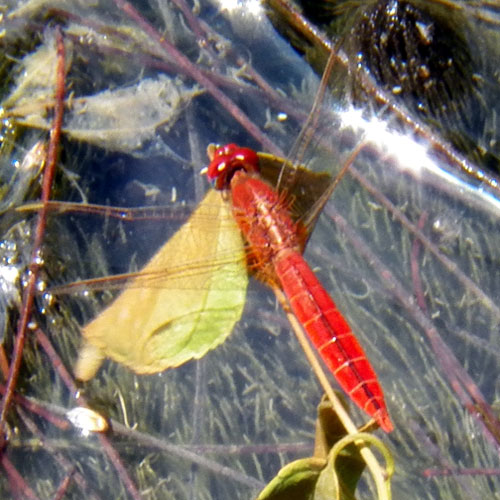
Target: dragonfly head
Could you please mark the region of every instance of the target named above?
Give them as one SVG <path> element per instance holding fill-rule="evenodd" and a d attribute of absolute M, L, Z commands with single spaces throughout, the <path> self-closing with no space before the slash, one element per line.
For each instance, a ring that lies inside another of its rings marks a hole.
<path fill-rule="evenodd" d="M 211 161 L 206 169 L 206 173 L 209 180 L 213 185 L 215 189 L 220 190 L 228 189 L 232 177 L 237 170 L 243 170 L 248 173 L 256 173 L 260 171 L 258 154 L 251 149 L 238 146 L 233 143 L 220 147 L 212 144 L 208 146 L 207 153 Z"/>

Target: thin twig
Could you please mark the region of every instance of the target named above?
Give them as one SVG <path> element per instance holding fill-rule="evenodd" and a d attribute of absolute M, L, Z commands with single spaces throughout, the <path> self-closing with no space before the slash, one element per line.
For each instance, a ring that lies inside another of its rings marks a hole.
<path fill-rule="evenodd" d="M 421 244 L 419 239 L 415 238 L 412 244 L 411 258 L 410 263 L 414 293 L 418 304 L 421 310 L 427 315 L 427 308 L 421 279 L 419 271 L 418 258 L 420 252 Z M 428 216 L 427 212 L 422 212 L 419 220 L 417 226 L 420 231 L 422 231 L 425 225 Z"/>
<path fill-rule="evenodd" d="M 9 459 L 6 453 L 2 453 L 0 457 L 0 462 L 6 473 L 11 483 L 11 485 L 14 489 L 18 494 L 23 495 L 19 498 L 26 500 L 38 500 L 37 496 L 34 492 L 27 484 L 22 476 L 17 470 Z"/>
<path fill-rule="evenodd" d="M 61 483 L 56 491 L 54 495 L 53 500 L 62 500 L 66 494 L 71 481 L 75 472 L 75 468 L 73 468 L 66 476 Z"/>
<path fill-rule="evenodd" d="M 56 26 L 57 68 L 56 85 L 54 107 L 54 116 L 47 155 L 46 165 L 44 170 L 41 199 L 42 205 L 38 215 L 30 267 L 28 283 L 23 295 L 20 320 L 18 326 L 5 394 L 1 404 L 0 415 L 0 443 L 5 444 L 6 417 L 16 384 L 22 360 L 22 355 L 35 297 L 37 280 L 42 260 L 41 248 L 45 232 L 47 213 L 46 205 L 49 200 L 55 171 L 62 126 L 64 107 L 65 54 L 63 36 L 60 28 Z"/>

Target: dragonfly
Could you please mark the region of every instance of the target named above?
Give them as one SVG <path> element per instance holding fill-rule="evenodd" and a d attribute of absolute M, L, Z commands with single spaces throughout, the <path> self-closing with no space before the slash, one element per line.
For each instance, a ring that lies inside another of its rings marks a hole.
<path fill-rule="evenodd" d="M 296 222 L 292 219 L 290 202 L 283 192 L 279 193 L 260 175 L 260 164 L 269 164 L 272 157 L 257 153 L 251 149 L 230 144 L 222 147 L 208 146 L 209 164 L 203 171 L 219 193 L 210 192 L 190 219 L 157 253 L 110 306 L 82 330 L 84 340 L 75 369 L 76 377 L 86 381 L 94 375 L 105 357 L 110 357 L 140 373 L 155 373 L 200 357 L 226 339 L 241 315 L 246 283 L 239 286 L 247 277 L 247 268 L 259 279 L 272 287 L 281 288 L 287 296 L 292 310 L 330 371 L 353 401 L 379 424 L 385 432 L 393 431 L 393 426 L 388 414 L 381 386 L 373 368 L 347 322 L 302 256 L 310 228 L 300 219 Z M 316 213 L 329 195 L 327 175 L 310 174 L 308 178 L 297 183 L 322 186 L 296 195 L 301 204 L 312 203 L 311 196 L 321 196 L 311 211 Z M 287 186 L 291 180 L 283 180 L 281 159 L 275 158 L 274 181 L 278 178 Z M 199 259 L 200 247 L 205 245 L 213 250 L 210 255 Z M 212 225 L 215 230 L 201 231 L 200 225 Z M 290 176 L 296 177 L 305 170 L 291 170 Z M 246 258 L 244 254 L 240 231 L 245 241 Z M 138 313 L 138 304 L 144 304 Z"/>
<path fill-rule="evenodd" d="M 207 176 L 216 189 L 230 193 L 230 203 L 234 217 L 249 246 L 250 260 L 257 265 L 259 278 L 273 286 L 280 286 L 286 295 L 294 314 L 303 326 L 320 355 L 341 386 L 356 404 L 374 418 L 384 431 L 389 432 L 394 429 L 387 411 L 382 390 L 374 370 L 348 324 L 329 295 L 302 256 L 303 243 L 300 236 L 305 232 L 290 218 L 288 203 L 282 196 L 260 177 L 258 156 L 253 150 L 232 144 L 210 150 L 211 161 L 206 170 Z"/>
<path fill-rule="evenodd" d="M 478 252 L 482 240 L 469 228 L 486 228 L 482 233 L 489 241 L 500 233 L 496 229 L 499 226 L 488 223 L 493 217 L 474 217 L 458 194 L 442 195 L 448 191 L 431 189 L 423 174 L 423 183 L 413 181 L 418 177 L 409 173 L 410 170 L 394 170 L 394 156 L 386 161 L 383 154 L 373 161 L 373 155 L 364 155 L 367 161 L 356 163 L 355 169 L 370 176 L 367 179 L 384 193 L 388 193 L 395 206 L 404 210 L 404 214 L 415 225 L 424 211 L 427 212 L 427 223 L 420 226 L 421 233 L 434 239 L 421 245 L 416 257 L 413 257 L 413 243 L 425 240 L 415 232 L 410 233 L 408 223 L 402 222 L 381 201 L 367 192 L 365 185 L 359 185 L 351 174 L 347 175 L 326 208 L 308 247 L 307 260 L 313 265 L 322 267 L 317 274 L 332 294 L 361 340 L 383 382 L 387 397 L 390 393 L 393 405 L 391 405 L 391 417 L 404 424 L 405 446 L 397 446 L 398 469 L 404 473 L 404 481 L 400 481 L 403 497 L 408 491 L 422 491 L 421 497 L 428 493 L 428 482 L 421 483 L 422 464 L 436 464 L 439 467 L 469 462 L 464 457 L 482 457 L 474 465 L 490 467 L 490 454 L 482 453 L 486 447 L 483 440 L 479 439 L 471 415 L 478 413 L 473 403 L 458 401 L 457 395 L 449 389 L 457 386 L 455 379 L 446 377 L 446 367 L 441 362 L 443 359 L 426 332 L 433 332 L 427 325 L 415 320 L 420 318 L 409 300 L 399 292 L 403 288 L 409 296 L 417 289 L 415 280 L 410 275 L 410 263 L 415 264 L 423 279 L 422 292 L 417 294 L 428 305 L 428 316 L 452 348 L 455 347 L 461 363 L 470 366 L 470 372 L 487 394 L 492 396 L 494 391 L 488 392 L 488 387 L 493 389 L 495 378 L 490 375 L 496 373 L 494 336 L 496 316 L 487 313 L 492 309 L 485 300 L 470 292 L 472 288 L 455 279 L 454 269 L 463 269 L 475 278 L 479 286 L 495 299 L 499 287 L 495 282 L 494 264 L 497 263 L 495 238 L 487 255 Z M 278 401 L 275 396 L 267 390 L 276 387 L 281 373 L 297 374 L 304 391 L 300 396 L 287 389 L 290 402 L 306 399 L 309 404 L 311 395 L 315 399 L 314 387 L 308 388 L 309 380 L 302 372 L 293 372 L 301 365 L 300 354 L 288 361 L 277 349 L 268 349 L 260 359 L 246 344 L 243 347 L 251 356 L 243 362 L 221 367 L 218 362 L 223 360 L 227 352 L 241 351 L 243 343 L 254 344 L 254 332 L 245 327 L 262 323 L 262 328 L 271 329 L 275 325 L 261 321 L 262 316 L 247 314 L 228 346 L 214 352 L 204 363 L 193 363 L 178 370 L 170 370 L 158 377 L 137 377 L 125 369 L 116 369 L 116 365 L 104 373 L 104 377 L 84 386 L 90 395 L 105 379 L 106 388 L 121 385 L 125 398 L 122 414 L 129 417 L 123 420 L 142 427 L 142 417 L 146 413 L 155 426 L 153 432 L 157 435 L 168 436 L 182 427 L 174 417 L 182 414 L 182 419 L 196 406 L 191 404 L 195 398 L 188 395 L 189 405 L 175 403 L 169 406 L 168 393 L 183 394 L 190 389 L 190 376 L 194 378 L 194 371 L 206 369 L 215 377 L 203 380 L 218 380 L 219 374 L 239 376 L 255 360 L 258 367 L 265 367 L 266 361 L 272 359 L 275 362 L 280 354 L 284 363 L 275 363 L 276 377 L 264 369 L 261 379 L 252 375 L 250 384 L 262 379 L 251 403 Z M 198 116 L 199 106 L 192 106 L 196 119 L 206 119 L 201 123 L 196 122 L 202 144 L 210 141 L 235 141 L 256 147 L 255 139 L 247 137 L 212 105 L 207 113 Z M 92 268 L 81 264 L 82 259 L 74 257 L 78 254 L 87 257 L 86 249 L 81 238 L 77 239 L 82 252 L 68 252 L 68 245 L 63 246 L 58 232 L 55 249 L 68 254 L 67 273 L 50 276 L 66 283 L 84 276 L 111 275 L 118 269 L 120 256 L 112 246 L 107 267 L 101 266 L 92 252 Z M 332 217 L 330 209 L 337 210 L 356 234 L 363 236 L 374 253 L 388 265 L 382 268 L 366 253 L 360 256 L 356 239 L 349 237 Z M 71 308 L 72 316 L 80 324 L 88 321 L 89 310 L 97 302 L 90 289 L 89 297 L 67 297 L 68 302 L 78 305 Z M 197 171 L 204 160 L 194 159 L 196 150 L 202 155 L 203 148 L 189 147 L 176 141 L 180 135 L 173 133 L 166 139 L 173 148 L 184 157 L 192 155 Z M 62 342 L 57 346 L 71 367 L 75 357 L 72 343 L 70 351 L 63 349 L 67 346 L 68 328 L 59 333 L 56 322 L 53 323 L 54 340 Z M 460 478 L 456 483 L 456 496 L 467 495 L 470 497 L 473 490 L 478 496 L 488 497 L 493 490 L 477 488 L 474 480 L 474 489 L 463 487 L 472 484 L 472 478 Z M 84 193 L 92 193 L 92 201 L 133 206 L 144 203 L 107 194 L 100 199 L 90 189 Z M 232 410 L 243 418 L 253 418 L 244 405 L 250 399 L 244 392 L 241 414 L 238 414 L 240 404 L 233 404 L 233 391 L 228 399 Z M 445 269 L 439 253 L 431 254 L 433 241 L 449 256 L 454 266 Z M 142 282 L 151 291 L 158 291 L 162 285 L 140 273 Z M 289 151 L 289 142 L 269 128 L 269 134 L 284 150 Z M 100 219 L 99 236 L 103 249 L 110 240 L 110 231 L 101 231 L 103 224 Z M 68 215 L 69 222 L 78 232 L 82 226 L 86 230 L 85 222 Z M 331 137 L 340 137 L 344 133 L 343 139 L 348 140 L 349 127 L 336 128 Z M 219 394 L 210 389 L 208 397 L 217 402 L 213 413 L 219 415 Z M 261 107 L 271 107 L 272 119 L 281 106 L 270 106 L 269 102 L 261 99 Z M 306 426 L 290 426 L 291 436 L 297 436 Z M 227 437 L 224 442 L 240 442 L 241 427 L 238 425 L 236 438 Z M 260 432 L 264 426 L 259 427 L 260 433 L 250 439 L 256 442 L 269 439 Z M 264 109 L 260 115 L 252 114 L 252 119 L 262 127 Z M 240 94 L 246 103 L 253 103 L 252 96 L 243 91 Z M 277 343 L 288 349 L 293 342 L 279 338 Z M 265 48 L 264 60 L 270 61 L 267 38 L 263 44 Z M 296 137 L 292 127 L 284 127 L 288 138 Z M 261 335 L 257 343 L 274 342 L 274 339 Z M 128 223 L 119 223 L 120 228 L 124 227 L 129 241 L 136 236 L 129 237 Z M 294 412 L 294 416 L 309 418 L 309 411 Z M 109 163 L 99 164 L 99 175 L 108 169 Z M 157 166 L 156 157 L 140 165 Z M 281 418 L 276 427 L 283 429 L 286 422 Z M 54 220 L 54 224 L 63 225 L 63 216 Z M 56 301 L 59 308 L 66 302 L 66 297 Z M 44 454 L 40 468 L 46 468 L 46 454 Z M 210 435 L 210 442 L 219 442 L 218 436 Z M 108 88 L 107 83 L 99 80 L 99 88 Z M 85 233 L 84 243 L 95 241 Z M 342 196 L 352 187 L 350 199 Z M 492 266 L 489 273 L 484 264 L 489 261 Z M 65 393 L 61 399 L 66 405 L 69 399 Z M 66 199 L 85 199 L 74 194 Z M 155 485 L 161 482 L 155 476 L 151 484 Z M 331 154 L 342 162 L 342 154 Z M 397 281 L 395 282 L 386 270 L 388 267 Z M 70 338 L 79 339 L 75 328 L 71 330 L 75 336 Z M 319 135 L 324 136 L 329 132 L 319 129 Z M 286 76 L 294 73 L 290 72 L 287 59 Z M 82 177 L 88 165 L 82 163 Z M 208 224 L 206 216 L 196 218 Z M 228 225 L 232 216 L 222 218 Z M 484 24 L 478 26 L 481 34 L 484 33 Z M 274 433 L 272 426 L 266 426 L 265 430 Z M 446 478 L 444 488 L 449 488 L 450 481 Z M 116 85 L 122 86 L 124 79 L 122 76 Z M 80 59 L 84 61 L 95 61 L 101 58 Z M 36 373 L 34 369 L 25 371 L 29 375 Z M 162 160 L 162 165 L 171 165 L 168 160 Z M 321 151 L 314 151 L 314 156 L 319 158 Z M 369 348 L 371 339 L 377 349 Z M 155 400 L 155 406 L 149 406 L 149 400 Z M 449 438 L 457 445 L 449 447 Z M 117 405 L 121 402 L 115 397 L 112 400 Z M 161 24 L 161 15 L 154 18 Z M 82 95 L 75 86 L 75 95 Z M 33 388 L 35 380 L 31 377 L 30 384 Z M 492 479 L 485 479 L 491 488 Z M 280 45 L 279 58 L 284 55 Z M 372 116 L 371 107 L 365 114 Z M 211 202 L 212 207 L 218 206 L 218 202 Z M 261 110 L 252 104 L 247 107 Z M 107 466 L 94 469 L 108 470 Z M 272 74 L 278 74 L 273 65 Z M 373 350 L 382 354 L 373 356 Z M 352 58 L 353 67 L 358 61 Z M 251 312 L 252 303 L 247 300 Z M 134 311 L 140 307 L 134 303 Z M 177 177 L 170 182 L 179 182 Z M 267 407 L 262 412 L 270 413 Z M 257 54 L 252 53 L 252 61 Z M 155 180 L 161 175 L 156 173 Z M 187 384 L 183 379 L 188 376 Z"/>

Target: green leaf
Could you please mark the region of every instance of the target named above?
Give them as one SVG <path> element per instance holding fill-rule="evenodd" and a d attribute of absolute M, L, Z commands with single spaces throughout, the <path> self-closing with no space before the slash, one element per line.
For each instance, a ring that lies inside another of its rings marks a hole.
<path fill-rule="evenodd" d="M 310 457 L 292 462 L 281 469 L 276 476 L 262 491 L 257 498 L 257 500 L 306 500 L 313 499 L 315 486 L 321 472 L 326 465 L 326 461 L 320 458 Z"/>
<path fill-rule="evenodd" d="M 363 432 L 347 435 L 331 405 L 327 399 L 323 399 L 318 406 L 318 415 L 316 426 L 315 456 L 292 462 L 281 469 L 277 475 L 260 493 L 256 500 L 355 500 L 355 494 L 357 485 L 366 465 L 359 451 L 362 446 L 373 445 L 382 453 L 387 463 L 387 476 L 384 480 L 386 491 L 381 494 L 383 498 L 390 499 L 390 481 L 394 468 L 393 461 L 389 451 L 380 440 L 368 433 Z"/>
<path fill-rule="evenodd" d="M 338 498 L 344 500 L 354 500 L 357 485 L 366 465 L 359 453 L 359 448 L 351 442 L 348 441 L 332 449 L 329 455 L 327 464 L 321 473 L 316 484 L 315 496 L 315 500 L 331 498 Z"/>
<path fill-rule="evenodd" d="M 315 457 L 327 458 L 328 462 L 318 478 L 315 493 L 315 500 L 330 498 L 337 498 L 348 500 L 353 499 L 357 484 L 366 465 L 359 453 L 359 448 L 349 440 L 345 443 L 346 431 L 328 399 L 324 396 L 318 407 L 318 415 L 316 425 L 315 448 Z M 339 394 L 344 404 L 344 398 Z"/>
<path fill-rule="evenodd" d="M 138 373 L 156 373 L 171 367 L 175 367 L 191 359 L 198 359 L 225 340 L 241 316 L 245 301 L 248 278 L 243 245 L 240 233 L 227 204 L 218 192 L 210 190 L 191 217 L 167 243 L 156 253 L 140 273 L 127 284 L 126 288 L 109 307 L 83 329 L 84 344 L 81 348 L 75 370 L 76 376 L 82 380 L 88 380 L 94 375 L 104 358 L 108 357 L 127 366 Z"/>
<path fill-rule="evenodd" d="M 327 459 L 329 453 L 333 446 L 342 438 L 346 435 L 346 430 L 334 409 L 331 402 L 325 394 L 317 408 L 317 413 L 314 450 L 314 456 L 320 458 Z M 339 391 L 334 391 L 340 400 L 347 412 L 348 407 L 343 393 Z"/>

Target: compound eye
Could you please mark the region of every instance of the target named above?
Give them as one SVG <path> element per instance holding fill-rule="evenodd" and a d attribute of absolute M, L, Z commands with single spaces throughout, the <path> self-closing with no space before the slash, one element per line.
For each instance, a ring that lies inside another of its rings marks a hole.
<path fill-rule="evenodd" d="M 216 156 L 233 156 L 237 151 L 241 149 L 240 147 L 233 143 L 231 143 L 224 146 L 218 148 L 216 152 Z"/>

